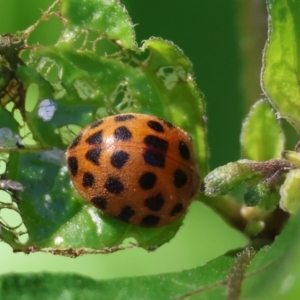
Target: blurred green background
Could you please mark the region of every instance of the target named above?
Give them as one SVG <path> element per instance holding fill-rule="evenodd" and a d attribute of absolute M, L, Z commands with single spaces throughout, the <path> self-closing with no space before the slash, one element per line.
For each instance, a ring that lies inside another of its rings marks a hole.
<path fill-rule="evenodd" d="M 211 169 L 238 159 L 240 154 L 239 143 L 239 137 L 242 119 L 245 115 L 241 79 L 242 70 L 239 46 L 237 4 L 235 0 L 193 0 L 182 1 L 178 0 L 169 1 L 165 0 L 140 1 L 122 0 L 126 7 L 134 23 L 138 43 L 153 36 L 160 37 L 172 41 L 180 47 L 193 63 L 194 69 L 194 76 L 200 89 L 204 93 L 207 103 L 208 131 L 208 138 L 211 154 Z M 212 211 L 198 202 L 193 204 L 182 227 L 174 239 L 154 252 L 150 253 L 141 249 L 131 249 L 107 255 L 89 255 L 74 259 L 39 253 L 27 255 L 21 253 L 13 254 L 10 247 L 3 243 L 0 244 L 0 254 L 1 273 L 14 272 L 33 272 L 45 271 L 78 273 L 97 278 L 110 278 L 151 274 L 183 270 L 198 266 L 232 249 L 243 246 L 248 242 L 243 235 L 231 228 Z M 0 34 L 13 33 L 18 30 L 24 30 L 40 17 L 41 13 L 51 4 L 53 0 L 9 0 L 0 0 Z M 34 37 L 35 41 L 51 39 L 55 28 L 47 27 L 44 31 Z"/>

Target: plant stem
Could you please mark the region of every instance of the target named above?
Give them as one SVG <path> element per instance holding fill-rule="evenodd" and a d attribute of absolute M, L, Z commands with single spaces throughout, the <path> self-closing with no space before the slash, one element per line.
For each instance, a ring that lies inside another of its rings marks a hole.
<path fill-rule="evenodd" d="M 239 203 L 233 198 L 227 195 L 225 196 L 209 197 L 205 196 L 201 197 L 203 203 L 208 206 L 221 216 L 228 224 L 239 231 L 243 233 L 248 237 L 255 243 L 258 241 L 263 241 L 263 245 L 271 243 L 275 238 L 281 231 L 290 215 L 283 211 L 278 207 L 273 211 L 269 213 L 266 212 L 256 216 L 261 217 L 256 220 L 264 222 L 264 228 L 258 234 L 254 236 L 250 236 L 248 231 L 246 230 L 250 220 L 246 218 L 242 212 L 243 205 Z"/>
<path fill-rule="evenodd" d="M 201 197 L 202 202 L 206 205 L 208 206 L 221 216 L 223 219 L 233 227 L 238 230 L 244 233 L 245 233 L 245 229 L 248 221 L 244 218 L 241 212 L 242 207 L 243 206 L 236 201 L 236 200 L 231 197 L 226 195 L 227 196 L 218 196 L 210 198 L 210 197 L 205 196 Z"/>

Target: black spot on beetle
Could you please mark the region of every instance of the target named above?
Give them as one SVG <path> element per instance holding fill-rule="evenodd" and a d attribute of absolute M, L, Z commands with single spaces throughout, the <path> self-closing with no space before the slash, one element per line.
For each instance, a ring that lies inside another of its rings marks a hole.
<path fill-rule="evenodd" d="M 115 120 L 116 122 L 120 122 L 130 120 L 136 118 L 132 115 L 130 114 L 127 114 L 123 115 L 119 115 L 115 116 Z"/>
<path fill-rule="evenodd" d="M 124 206 L 121 211 L 119 215 L 118 215 L 115 217 L 125 222 L 129 222 L 129 220 L 130 220 L 133 215 L 134 217 L 135 212 L 133 208 L 130 206 Z"/>
<path fill-rule="evenodd" d="M 145 201 L 145 205 L 149 210 L 154 211 L 159 211 L 162 207 L 164 203 L 164 200 L 161 194 L 159 192 L 158 194 L 152 197 L 146 199 Z"/>
<path fill-rule="evenodd" d="M 148 127 L 149 127 L 155 131 L 158 132 L 163 133 L 164 131 L 164 129 L 162 125 L 160 125 L 162 124 L 156 121 L 150 120 L 147 123 Z"/>
<path fill-rule="evenodd" d="M 145 162 L 146 163 L 151 166 L 157 167 L 164 168 L 165 164 L 165 154 L 163 153 L 151 150 L 147 150 L 143 153 L 143 157 Z"/>
<path fill-rule="evenodd" d="M 156 182 L 157 178 L 157 177 L 154 173 L 150 172 L 146 172 L 142 174 L 139 180 L 139 184 L 141 188 L 147 190 L 153 188 Z"/>
<path fill-rule="evenodd" d="M 168 146 L 168 142 L 165 140 L 153 135 L 147 135 L 144 139 L 144 143 L 149 147 L 163 152 L 167 151 Z"/>
<path fill-rule="evenodd" d="M 101 210 L 105 210 L 107 207 L 108 202 L 106 198 L 101 196 L 96 196 L 91 199 L 91 203 L 95 206 Z"/>
<path fill-rule="evenodd" d="M 190 151 L 188 147 L 184 142 L 180 141 L 179 142 L 179 152 L 182 158 L 186 160 L 189 160 L 190 158 Z"/>
<path fill-rule="evenodd" d="M 82 185 L 85 187 L 92 187 L 94 185 L 95 179 L 93 174 L 89 172 L 85 172 L 83 175 L 82 181 Z"/>
<path fill-rule="evenodd" d="M 164 120 L 165 119 L 157 118 L 167 125 L 170 129 L 174 129 L 175 127 L 173 124 L 168 121 Z"/>
<path fill-rule="evenodd" d="M 100 149 L 102 148 L 94 148 L 96 149 L 91 149 L 87 151 L 85 156 L 87 160 L 91 162 L 96 165 L 99 165 L 99 158 L 102 150 Z"/>
<path fill-rule="evenodd" d="M 145 216 L 141 222 L 141 225 L 147 227 L 151 227 L 157 225 L 159 223 L 160 219 L 158 216 L 152 215 L 147 215 L 146 218 Z"/>
<path fill-rule="evenodd" d="M 179 188 L 183 187 L 186 183 L 188 178 L 186 174 L 183 170 L 179 169 L 177 169 L 174 173 L 173 177 L 174 181 L 173 181 L 175 186 L 178 188 Z"/>
<path fill-rule="evenodd" d="M 102 130 L 97 132 L 96 132 L 88 137 L 86 140 L 87 143 L 91 145 L 98 145 L 102 143 Z"/>
<path fill-rule="evenodd" d="M 181 203 L 176 204 L 174 207 L 173 207 L 171 211 L 170 216 L 175 216 L 182 212 L 184 208 L 183 204 Z"/>
<path fill-rule="evenodd" d="M 113 194 L 119 194 L 123 192 L 124 188 L 124 186 L 122 182 L 117 178 L 113 177 L 109 177 L 106 182 L 104 186 L 107 191 Z"/>
<path fill-rule="evenodd" d="M 68 158 L 67 162 L 68 168 L 72 176 L 76 176 L 78 172 L 78 161 L 76 157 L 68 157 Z"/>
<path fill-rule="evenodd" d="M 123 126 L 121 126 L 116 129 L 114 133 L 115 139 L 121 141 L 125 141 L 130 139 L 132 135 L 130 131 L 127 127 Z"/>
<path fill-rule="evenodd" d="M 73 149 L 73 148 L 77 147 L 77 146 L 80 142 L 82 137 L 82 133 L 78 134 L 80 135 L 77 135 L 70 145 L 69 148 L 69 149 Z"/>
<path fill-rule="evenodd" d="M 111 163 L 115 168 L 120 169 L 123 167 L 128 160 L 129 158 L 129 154 L 126 152 L 121 150 L 119 151 L 114 152 L 112 156 L 111 157 Z"/>
<path fill-rule="evenodd" d="M 99 126 L 103 123 L 103 120 L 99 120 L 94 122 L 90 125 L 90 128 L 93 129 Z"/>

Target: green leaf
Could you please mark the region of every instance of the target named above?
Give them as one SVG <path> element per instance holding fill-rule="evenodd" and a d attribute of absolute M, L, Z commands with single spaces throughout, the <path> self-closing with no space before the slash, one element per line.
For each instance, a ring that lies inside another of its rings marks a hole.
<path fill-rule="evenodd" d="M 289 213 L 294 214 L 299 210 L 300 204 L 299 190 L 300 182 L 300 169 L 295 169 L 297 170 L 292 170 L 288 173 L 284 182 L 280 188 L 280 196 L 281 194 L 280 205 L 281 209 Z"/>
<path fill-rule="evenodd" d="M 198 299 L 223 299 L 225 292 L 224 280 L 226 279 L 227 273 L 235 258 L 229 256 L 225 256 L 212 261 L 205 266 L 183 271 L 181 272 L 140 277 L 124 278 L 101 281 L 93 280 L 82 276 L 63 274 L 35 274 L 21 275 L 17 274 L 11 275 L 1 276 L 1 286 L 0 293 L 6 295 L 6 299 L 16 299 L 21 292 L 23 299 L 29 299 L 33 293 L 36 298 L 49 299 L 57 299 L 63 295 L 67 294 L 69 298 L 88 299 L 166 299 L 173 299 L 191 293 Z"/>
<path fill-rule="evenodd" d="M 268 103 L 262 100 L 260 100 L 253 105 L 246 119 L 243 124 L 241 138 L 242 156 L 243 158 L 257 161 L 265 161 L 274 158 L 279 158 L 284 148 L 284 136 L 280 125 L 277 120 L 274 112 Z"/>
<path fill-rule="evenodd" d="M 287 0 L 268 0 L 267 3 L 269 15 L 269 35 L 267 45 L 264 51 L 264 66 L 262 74 L 262 83 L 264 91 L 273 107 L 277 110 L 280 117 L 284 118 L 294 126 L 298 133 L 300 132 L 300 112 L 299 108 L 300 102 L 299 77 L 298 71 L 300 66 L 300 62 L 299 58 L 300 53 L 299 49 L 300 43 L 300 18 L 299 1 Z"/>
<path fill-rule="evenodd" d="M 295 217 L 291 218 L 282 232 L 270 247 L 265 247 L 259 251 L 248 268 L 245 279 L 242 286 L 242 293 L 239 299 L 259 299 L 281 299 L 298 299 L 300 291 L 300 216 L 299 212 Z"/>
<path fill-rule="evenodd" d="M 269 187 L 268 183 L 264 180 L 263 180 L 259 182 L 260 183 L 250 185 L 245 194 L 244 197 L 245 204 L 248 206 L 258 206 L 263 209 L 266 210 L 273 210 L 278 205 L 279 201 L 280 198 L 277 190 L 274 190 Z"/>
<path fill-rule="evenodd" d="M 23 90 L 27 91 L 33 83 L 38 87 L 38 93 L 33 109 L 25 110 L 25 92 L 17 106 L 26 130 L 19 131 L 25 147 L 9 153 L 5 174 L 9 179 L 22 184 L 25 189 L 12 194 L 12 203 L 18 202 L 21 216 L 29 234 L 28 241 L 23 244 L 14 243 L 8 234 L 2 236 L 14 249 L 26 251 L 41 250 L 74 256 L 87 252 L 112 251 L 122 245 L 124 238 L 133 237 L 137 245 L 152 250 L 170 240 L 176 233 L 182 223 L 182 218 L 170 225 L 154 229 L 136 227 L 108 217 L 81 199 L 72 185 L 65 165 L 64 152 L 68 145 L 81 129 L 97 119 L 113 114 L 131 112 L 144 113 L 159 116 L 189 132 L 195 141 L 196 155 L 199 161 L 201 178 L 207 173 L 207 162 L 208 152 L 206 140 L 205 107 L 202 97 L 193 79 L 191 63 L 179 48 L 172 43 L 157 38 L 146 41 L 141 49 L 137 48 L 134 41 L 133 26 L 123 6 L 117 1 L 85 1 L 71 0 L 63 1 L 60 6 L 64 28 L 60 37 L 55 45 L 28 47 L 29 59 L 11 68 L 13 74 Z M 50 16 L 58 16 L 55 6 L 51 6 L 37 23 L 19 35 L 26 42 L 34 28 L 47 21 Z M 17 232 L 13 230 L 16 242 L 19 237 Z M 15 49 L 14 57 L 18 56 L 20 49 Z M 8 100 L 16 102 L 17 97 Z"/>
<path fill-rule="evenodd" d="M 300 291 L 300 215 L 299 213 L 289 220 L 282 232 L 276 239 L 272 245 L 263 248 L 256 253 L 253 249 L 247 248 L 238 253 L 230 253 L 213 260 L 202 266 L 178 272 L 163 274 L 106 280 L 95 280 L 81 276 L 66 274 L 10 274 L 1 276 L 1 295 L 5 295 L 5 299 L 16 299 L 21 294 L 24 299 L 31 299 L 33 294 L 36 298 L 53 299 L 66 294 L 69 298 L 96 299 L 102 298 L 109 299 L 192 299 L 223 299 L 234 296 L 240 299 L 297 299 Z"/>
<path fill-rule="evenodd" d="M 286 159 L 293 165 L 297 168 L 299 168 L 300 166 L 300 153 L 295 151 L 287 151 L 289 150 L 282 152 L 282 156 Z"/>
<path fill-rule="evenodd" d="M 101 34 L 106 35 L 109 39 L 116 40 L 126 48 L 132 49 L 136 48 L 135 41 L 135 36 L 131 22 L 131 21 L 125 8 L 121 5 L 120 1 L 116 0 L 109 1 L 103 0 L 91 0 L 87 1 L 75 0 L 65 0 L 61 2 L 61 10 L 62 16 L 68 20 L 68 27 L 74 30 L 93 30 L 100 38 Z"/>
<path fill-rule="evenodd" d="M 205 190 L 205 194 L 209 196 L 214 196 L 223 195 L 228 193 L 232 190 L 238 186 L 243 182 L 255 178 L 258 174 L 253 170 L 252 166 L 254 162 L 249 160 L 243 159 L 245 160 L 240 160 L 236 162 L 232 162 L 225 165 L 217 168 L 212 171 L 204 178 Z"/>

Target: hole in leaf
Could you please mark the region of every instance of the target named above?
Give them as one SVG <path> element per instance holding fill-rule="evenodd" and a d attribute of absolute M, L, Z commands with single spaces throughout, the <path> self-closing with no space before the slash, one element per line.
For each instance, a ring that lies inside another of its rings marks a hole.
<path fill-rule="evenodd" d="M 95 90 L 87 81 L 78 79 L 76 80 L 75 80 L 73 85 L 75 89 L 76 89 L 79 96 L 82 100 L 86 100 L 90 99 L 95 91 Z"/>
<path fill-rule="evenodd" d="M 117 112 L 124 112 L 129 110 L 135 106 L 137 102 L 133 99 L 131 90 L 129 86 L 127 81 L 120 83 L 117 88 L 114 92 L 111 97 L 113 106 L 114 106 Z"/>
<path fill-rule="evenodd" d="M 18 237 L 19 241 L 24 244 L 26 243 L 29 237 L 28 233 L 26 232 L 26 228 L 24 224 L 23 223 L 20 227 L 20 235 Z"/>
<path fill-rule="evenodd" d="M 19 213 L 12 209 L 8 208 L 2 208 L 0 212 L 0 215 L 1 223 L 3 223 L 5 227 L 6 226 L 16 229 L 21 226 L 22 222 L 22 219 Z"/>
<path fill-rule="evenodd" d="M 34 108 L 36 105 L 38 98 L 39 94 L 38 85 L 34 83 L 30 85 L 27 90 L 25 104 L 25 110 L 29 112 L 31 112 Z"/>
<path fill-rule="evenodd" d="M 14 103 L 13 102 L 9 102 L 5 107 L 6 110 L 10 112 L 12 112 L 12 111 L 14 108 Z"/>
<path fill-rule="evenodd" d="M 6 162 L 2 160 L 0 160 L 0 175 L 4 173 L 5 173 L 6 169 Z"/>
<path fill-rule="evenodd" d="M 28 44 L 34 44 L 38 43 L 45 46 L 51 45 L 55 44 L 58 40 L 60 36 L 63 29 L 63 25 L 61 21 L 56 17 L 52 17 L 50 18 L 44 22 L 43 21 L 38 24 L 36 28 L 31 32 L 29 37 L 28 40 Z"/>
<path fill-rule="evenodd" d="M 83 128 L 79 126 L 74 124 L 70 124 L 70 125 L 63 126 L 54 130 L 55 133 L 61 136 L 61 137 L 63 144 L 68 145 L 72 142 L 75 137 L 82 129 Z"/>
<path fill-rule="evenodd" d="M 33 138 L 32 132 L 30 130 L 26 122 L 21 128 L 20 131 L 21 140 L 22 144 L 31 145 L 36 145 L 37 143 Z"/>
<path fill-rule="evenodd" d="M 0 190 L 0 203 L 3 204 L 11 204 L 12 202 L 11 195 L 5 191 L 4 190 Z"/>
<path fill-rule="evenodd" d="M 60 82 L 61 76 L 62 76 L 61 72 L 62 72 L 61 68 L 55 60 L 51 59 L 49 57 L 43 56 L 38 63 L 37 69 L 45 79 L 52 83 L 55 83 Z"/>
<path fill-rule="evenodd" d="M 119 50 L 119 49 L 112 41 L 105 38 L 102 38 L 95 41 L 95 51 L 98 55 L 103 56 L 116 54 Z"/>

